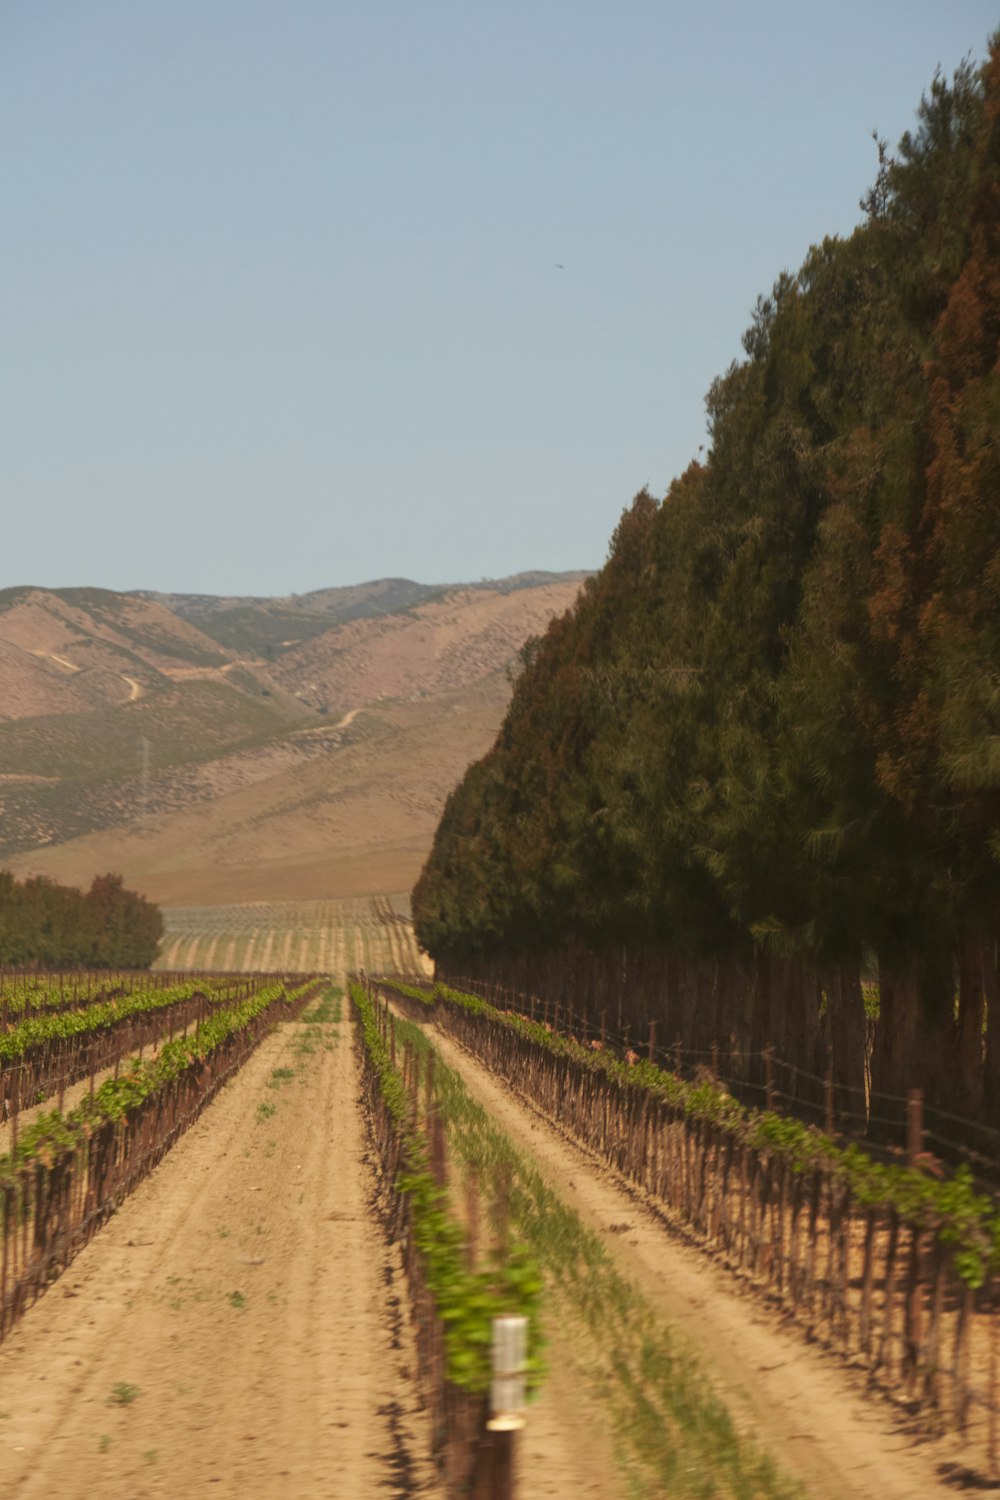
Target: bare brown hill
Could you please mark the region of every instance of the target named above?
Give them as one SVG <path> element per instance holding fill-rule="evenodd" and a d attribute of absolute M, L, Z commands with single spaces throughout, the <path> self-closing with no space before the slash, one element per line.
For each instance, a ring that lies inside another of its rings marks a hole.
<path fill-rule="evenodd" d="M 509 696 L 508 671 L 524 641 L 572 603 L 580 576 L 528 575 L 498 584 L 433 589 L 396 579 L 289 600 L 214 600 L 199 596 L 110 595 L 104 591 L 19 589 L 0 594 L 0 862 L 11 868 L 81 884 L 109 867 L 121 871 L 130 885 L 166 905 L 333 898 L 408 889 L 422 865 L 445 798 L 470 761 L 485 752 L 494 738 Z M 300 634 L 275 639 L 297 615 Z"/>

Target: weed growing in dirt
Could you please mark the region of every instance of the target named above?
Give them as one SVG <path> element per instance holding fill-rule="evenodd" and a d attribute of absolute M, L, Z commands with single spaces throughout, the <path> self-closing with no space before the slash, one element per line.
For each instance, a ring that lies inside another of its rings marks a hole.
<path fill-rule="evenodd" d="M 111 1445 L 111 1438 L 109 1435 L 105 1434 L 100 1436 L 98 1443 L 98 1453 L 106 1453 L 109 1449 Z"/>
<path fill-rule="evenodd" d="M 339 1023 L 341 1019 L 341 1010 L 343 991 L 339 986 L 330 985 L 315 1006 L 303 1015 L 303 1020 L 307 1025 Z"/>
<path fill-rule="evenodd" d="M 435 1051 L 434 1092 L 447 1128 L 449 1152 L 478 1178 L 485 1202 L 507 1201 L 512 1233 L 530 1249 L 546 1276 L 550 1306 L 556 1308 L 563 1332 L 583 1355 L 584 1367 L 594 1391 L 610 1412 L 618 1453 L 635 1494 L 649 1500 L 667 1493 L 679 1500 L 791 1500 L 802 1492 L 781 1474 L 771 1459 L 739 1435 L 724 1404 L 712 1392 L 692 1348 L 662 1321 L 642 1294 L 622 1276 L 602 1242 L 548 1186 L 530 1158 L 518 1151 Z M 408 1042 L 424 1057 L 434 1048 L 419 1026 L 396 1018 L 397 1047 Z"/>
<path fill-rule="evenodd" d="M 258 1103 L 257 1112 L 258 1120 L 261 1121 L 273 1117 L 277 1112 L 277 1107 L 274 1103 L 265 1100 Z"/>
<path fill-rule="evenodd" d="M 158 1454 L 158 1450 L 154 1449 L 144 1451 L 143 1458 L 147 1464 L 153 1465 L 157 1462 Z"/>
<path fill-rule="evenodd" d="M 228 1301 L 232 1307 L 239 1310 L 243 1310 L 247 1305 L 246 1299 L 240 1291 L 234 1291 L 229 1296 Z"/>
<path fill-rule="evenodd" d="M 125 1406 L 133 1403 L 140 1394 L 140 1387 L 126 1382 L 118 1382 L 112 1388 L 109 1398 L 109 1404 Z"/>
<path fill-rule="evenodd" d="M 302 1018 L 306 1027 L 296 1041 L 295 1050 L 301 1056 L 312 1056 L 319 1047 L 331 1051 L 338 1033 L 332 1029 L 341 1020 L 342 990 L 337 986 L 329 986 L 319 1000 Z"/>

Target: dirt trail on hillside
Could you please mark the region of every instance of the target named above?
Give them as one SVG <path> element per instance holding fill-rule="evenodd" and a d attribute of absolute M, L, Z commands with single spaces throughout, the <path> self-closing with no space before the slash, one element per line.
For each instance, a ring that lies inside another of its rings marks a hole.
<path fill-rule="evenodd" d="M 219 1500 L 353 1500 L 372 1495 L 438 1497 L 428 1466 L 426 1423 L 419 1410 L 415 1355 L 405 1313 L 402 1276 L 369 1205 L 372 1186 L 357 1103 L 358 1082 L 348 1023 L 335 1028 L 288 1024 L 260 1047 L 242 1071 L 0 1347 L 0 1463 L 7 1500 L 78 1500 L 97 1494 L 108 1500 L 212 1496 Z M 306 1036 L 320 1039 L 311 1055 L 300 1050 Z M 275 1068 L 296 1070 L 294 1078 L 274 1077 Z"/>
<path fill-rule="evenodd" d="M 820 1350 L 805 1344 L 799 1331 L 783 1327 L 751 1294 L 742 1291 L 725 1269 L 680 1236 L 619 1176 L 511 1092 L 440 1029 L 433 1027 L 434 1040 L 446 1062 L 460 1073 L 470 1092 L 519 1149 L 530 1155 L 549 1184 L 600 1238 L 621 1269 L 671 1325 L 690 1337 L 704 1370 L 742 1430 L 753 1435 L 804 1486 L 811 1500 L 929 1500 L 957 1493 L 943 1476 L 962 1473 L 958 1439 L 922 1440 L 907 1432 L 887 1401 L 866 1392 L 863 1378 Z"/>

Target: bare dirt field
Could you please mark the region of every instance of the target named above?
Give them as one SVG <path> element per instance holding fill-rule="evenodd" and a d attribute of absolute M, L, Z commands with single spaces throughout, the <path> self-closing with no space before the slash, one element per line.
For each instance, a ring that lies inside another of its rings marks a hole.
<path fill-rule="evenodd" d="M 400 1274 L 369 1203 L 373 1185 L 358 1111 L 356 1071 L 346 1021 L 337 1026 L 290 1023 L 262 1045 L 239 1075 L 0 1347 L 0 1447 L 5 1493 L 20 1500 L 101 1495 L 109 1500 L 138 1500 L 145 1496 L 288 1497 L 435 1496 Z"/>
<path fill-rule="evenodd" d="M 362 968 L 370 972 L 419 974 L 430 970 L 429 960 L 418 949 L 409 920 L 409 895 L 402 893 L 311 902 L 261 902 L 222 906 L 184 906 L 165 910 L 166 931 L 155 967 L 160 970 L 265 972 L 336 973 Z"/>
<path fill-rule="evenodd" d="M 601 1238 L 621 1269 L 671 1325 L 689 1338 L 707 1375 L 745 1433 L 753 1435 L 816 1500 L 896 1500 L 953 1495 L 963 1472 L 962 1455 L 956 1439 L 935 1439 L 908 1430 L 904 1419 L 888 1402 L 866 1391 L 862 1377 L 804 1341 L 800 1332 L 783 1326 L 751 1295 L 741 1292 L 722 1268 L 687 1242 L 642 1201 L 621 1177 L 574 1143 L 503 1086 L 451 1039 L 435 1028 L 433 1040 L 447 1063 L 458 1070 L 470 1092 L 516 1145 L 532 1158 L 549 1184 Z M 530 1423 L 524 1450 L 528 1462 L 534 1446 Z M 571 1370 L 574 1350 L 563 1350 Z M 558 1392 L 552 1391 L 549 1402 L 558 1404 Z M 574 1383 L 564 1367 L 563 1381 Z"/>

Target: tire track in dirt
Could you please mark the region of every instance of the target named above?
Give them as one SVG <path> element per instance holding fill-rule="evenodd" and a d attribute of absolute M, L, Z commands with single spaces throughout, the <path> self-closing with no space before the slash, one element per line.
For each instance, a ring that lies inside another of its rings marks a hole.
<path fill-rule="evenodd" d="M 804 1341 L 800 1332 L 782 1327 L 751 1294 L 742 1292 L 725 1269 L 673 1231 L 658 1211 L 642 1200 L 633 1186 L 494 1077 L 436 1024 L 430 1029 L 444 1061 L 459 1072 L 469 1091 L 517 1147 L 531 1157 L 547 1182 L 600 1238 L 620 1268 L 673 1327 L 690 1338 L 705 1373 L 743 1431 L 757 1438 L 815 1500 L 932 1500 L 956 1493 L 943 1476 L 962 1471 L 958 1439 L 913 1435 L 886 1401 L 867 1393 L 863 1377 Z"/>
<path fill-rule="evenodd" d="M 426 1462 L 427 1434 L 415 1381 L 416 1363 L 406 1324 L 387 1303 L 386 1281 L 403 1282 L 368 1204 L 374 1183 L 365 1161 L 356 1069 L 348 1025 L 309 1027 L 298 1021 L 264 1042 L 233 1081 L 0 1347 L 0 1437 L 6 1495 L 12 1500 L 78 1500 L 98 1494 L 111 1500 L 164 1496 L 314 1500 L 352 1500 L 369 1495 L 437 1497 Z"/>

